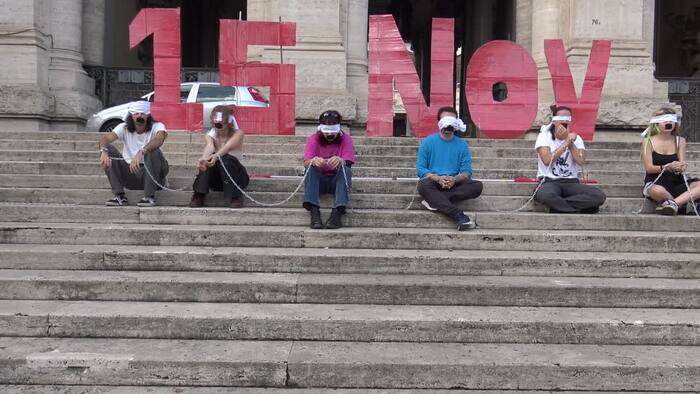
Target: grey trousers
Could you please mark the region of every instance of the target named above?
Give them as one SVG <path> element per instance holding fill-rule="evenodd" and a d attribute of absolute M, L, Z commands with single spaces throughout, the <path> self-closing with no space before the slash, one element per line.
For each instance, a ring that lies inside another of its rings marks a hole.
<path fill-rule="evenodd" d="M 588 185 L 581 184 L 578 179 L 551 179 L 547 178 L 544 183 L 535 196 L 536 201 L 550 208 L 550 212 L 563 213 L 581 213 L 592 212 L 596 210 L 605 202 L 606 198 L 605 194 L 598 188 Z"/>
<path fill-rule="evenodd" d="M 160 189 L 146 173 L 143 167 L 146 164 L 158 183 L 163 184 L 169 171 L 169 166 L 160 149 L 144 155 L 144 160 L 138 173 L 131 173 L 129 170 L 129 164 L 122 160 L 113 160 L 111 165 L 105 172 L 109 180 L 112 191 L 115 195 L 123 194 L 125 188 L 131 190 L 144 190 L 144 196 L 149 197 L 154 196 L 156 191 Z M 106 147 L 111 158 L 122 158 L 121 153 L 111 144 Z"/>

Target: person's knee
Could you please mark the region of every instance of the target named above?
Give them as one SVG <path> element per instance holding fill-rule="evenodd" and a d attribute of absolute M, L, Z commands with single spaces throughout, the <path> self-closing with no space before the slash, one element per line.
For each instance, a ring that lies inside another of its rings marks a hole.
<path fill-rule="evenodd" d="M 418 189 L 419 194 L 424 195 L 428 190 L 433 188 L 434 184 L 435 183 L 431 180 L 427 178 L 423 178 L 418 181 L 417 189 Z"/>
<path fill-rule="evenodd" d="M 556 192 L 549 190 L 540 190 L 535 194 L 534 199 L 537 201 L 543 203 L 551 201 L 556 198 L 560 197 Z"/>
<path fill-rule="evenodd" d="M 479 197 L 483 192 L 483 183 L 479 181 L 472 181 L 470 184 L 471 189 L 472 187 L 473 198 Z"/>
<path fill-rule="evenodd" d="M 605 193 L 598 189 L 593 189 L 592 193 L 591 194 L 591 198 L 594 205 L 599 206 L 603 205 L 606 200 L 606 196 Z"/>

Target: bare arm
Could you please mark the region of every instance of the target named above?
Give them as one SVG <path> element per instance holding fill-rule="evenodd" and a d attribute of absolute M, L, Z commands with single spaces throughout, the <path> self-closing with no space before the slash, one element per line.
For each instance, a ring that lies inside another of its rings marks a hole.
<path fill-rule="evenodd" d="M 540 158 L 544 164 L 548 166 L 554 161 L 560 157 L 566 151 L 567 145 L 563 145 L 557 149 L 553 153 L 548 146 L 542 146 L 537 148 L 537 152 Z"/>
<path fill-rule="evenodd" d="M 167 132 L 164 130 L 158 130 L 155 137 L 151 139 L 151 141 L 142 148 L 143 153 L 149 153 L 161 147 L 165 141 L 167 137 Z"/>
<path fill-rule="evenodd" d="M 215 146 L 213 138 L 206 134 L 203 136 L 205 144 L 202 155 L 202 159 L 207 159 L 216 151 Z"/>
<path fill-rule="evenodd" d="M 577 164 L 581 166 L 585 164 L 584 154 L 584 150 L 578 148 L 572 143 L 570 147 L 570 151 L 572 152 L 572 156 L 574 160 Z"/>
<path fill-rule="evenodd" d="M 642 163 L 646 173 L 651 174 L 659 174 L 662 170 L 662 166 L 653 165 L 651 143 L 645 144 L 643 141 L 642 145 L 641 152 Z"/>
<path fill-rule="evenodd" d="M 219 156 L 223 156 L 227 154 L 231 151 L 239 148 L 243 146 L 244 133 L 239 129 L 233 136 L 229 138 L 225 144 L 220 148 L 217 153 Z"/>
<path fill-rule="evenodd" d="M 98 144 L 98 149 L 101 149 L 105 147 L 118 139 L 118 137 L 115 133 L 111 132 L 107 132 L 109 133 L 105 133 L 102 135 Z"/>

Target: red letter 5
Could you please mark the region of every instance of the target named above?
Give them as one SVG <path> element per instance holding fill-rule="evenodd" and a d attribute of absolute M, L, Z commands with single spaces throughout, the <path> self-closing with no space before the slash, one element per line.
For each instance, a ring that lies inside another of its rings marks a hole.
<path fill-rule="evenodd" d="M 295 134 L 295 64 L 247 64 L 247 50 L 249 45 L 277 45 L 292 46 L 296 45 L 296 23 L 253 22 L 234 20 L 220 20 L 220 84 L 234 86 L 238 85 L 249 86 L 257 85 L 270 86 L 270 108 L 236 107 L 235 111 L 238 122 L 245 131 L 250 133 L 291 135 Z"/>

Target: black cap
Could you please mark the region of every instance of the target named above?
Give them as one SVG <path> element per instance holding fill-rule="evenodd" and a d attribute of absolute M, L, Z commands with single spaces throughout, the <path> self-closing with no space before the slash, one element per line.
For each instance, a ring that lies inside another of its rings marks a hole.
<path fill-rule="evenodd" d="M 319 123 L 323 125 L 333 125 L 340 124 L 342 120 L 342 117 L 338 111 L 334 110 L 329 110 L 322 113 L 319 118 Z"/>

